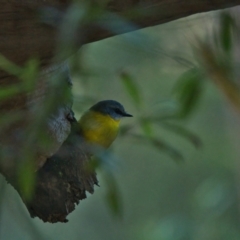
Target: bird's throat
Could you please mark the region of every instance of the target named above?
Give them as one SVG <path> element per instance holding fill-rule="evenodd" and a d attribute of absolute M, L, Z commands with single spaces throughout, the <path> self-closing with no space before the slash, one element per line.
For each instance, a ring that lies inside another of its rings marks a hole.
<path fill-rule="evenodd" d="M 115 139 L 117 135 L 119 127 L 119 120 L 115 120 L 108 115 L 106 115 L 93 111 L 87 111 L 82 117 L 79 121 L 82 136 L 88 143 L 101 146 L 101 147 L 108 148 Z"/>

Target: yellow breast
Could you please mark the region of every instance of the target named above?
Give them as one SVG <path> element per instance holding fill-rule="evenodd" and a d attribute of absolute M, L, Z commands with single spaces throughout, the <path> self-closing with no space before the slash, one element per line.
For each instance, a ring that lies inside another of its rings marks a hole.
<path fill-rule="evenodd" d="M 88 111 L 83 115 L 79 121 L 81 132 L 81 133 L 86 141 L 92 144 L 100 145 L 101 146 L 105 148 L 108 148 L 115 139 L 117 135 L 119 127 L 119 120 L 115 120 L 108 115 L 106 115 L 93 111 Z"/>

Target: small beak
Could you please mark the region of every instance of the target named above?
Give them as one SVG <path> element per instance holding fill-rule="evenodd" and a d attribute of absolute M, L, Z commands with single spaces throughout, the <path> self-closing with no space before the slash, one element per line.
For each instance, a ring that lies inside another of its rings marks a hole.
<path fill-rule="evenodd" d="M 123 112 L 123 116 L 126 117 L 134 117 L 132 115 L 125 112 L 124 114 Z"/>

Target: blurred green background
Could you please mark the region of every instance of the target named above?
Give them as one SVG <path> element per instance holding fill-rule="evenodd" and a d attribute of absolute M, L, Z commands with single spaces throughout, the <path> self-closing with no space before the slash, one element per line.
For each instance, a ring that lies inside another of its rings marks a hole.
<path fill-rule="evenodd" d="M 69 222 L 65 224 L 61 223 L 54 224 L 44 223 L 38 219 L 31 219 L 16 191 L 0 177 L 1 190 L 0 205 L 0 240 L 53 239 L 64 240 L 86 239 L 97 240 L 108 239 L 121 240 L 125 239 L 148 240 L 235 240 L 240 239 L 240 208 L 239 204 L 240 192 L 240 153 L 238 145 L 240 133 L 239 127 L 240 119 L 232 107 L 211 81 L 206 81 L 203 85 L 202 94 L 193 112 L 186 118 L 180 118 L 174 122 L 189 130 L 200 138 L 203 146 L 196 149 L 189 141 L 174 133 L 163 128 L 151 127 L 155 135 L 167 142 L 182 154 L 184 159 L 183 163 L 177 163 L 165 152 L 157 149 L 149 144 L 138 141 L 127 134 L 117 139 L 112 146 L 111 150 L 117 160 L 113 163 L 112 171 L 116 179 L 120 194 L 121 212 L 121 217 L 114 216 L 107 203 L 106 198 L 107 185 L 104 181 L 102 170 L 98 174 L 100 186 L 95 188 L 95 193 L 79 204 L 74 212 L 69 215 Z M 136 125 L 139 117 L 151 114 L 167 114 L 176 108 L 172 91 L 179 76 L 197 62 L 198 58 L 193 50 L 196 44 L 196 38 L 208 39 L 212 37 L 212 26 L 216 23 L 217 13 L 210 13 L 192 16 L 188 18 L 116 37 L 84 46 L 74 58 L 78 60 L 73 67 L 74 93 L 74 107 L 77 117 L 95 102 L 104 99 L 114 99 L 122 103 L 127 111 L 135 116 L 134 118 L 122 120 L 122 125 Z M 120 77 L 122 72 L 126 72 L 136 84 L 139 93 L 142 101 L 141 107 L 136 107 L 132 99 L 127 92 Z M 142 131 L 137 127 L 136 132 Z"/>

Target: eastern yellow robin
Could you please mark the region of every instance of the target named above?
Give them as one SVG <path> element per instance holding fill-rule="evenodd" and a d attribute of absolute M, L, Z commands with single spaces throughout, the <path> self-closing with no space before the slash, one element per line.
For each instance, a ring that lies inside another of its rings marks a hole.
<path fill-rule="evenodd" d="M 132 115 L 127 113 L 124 108 L 119 102 L 112 100 L 105 100 L 99 102 L 94 105 L 87 111 L 83 115 L 78 122 L 78 126 L 81 132 L 81 135 L 86 142 L 90 144 L 97 145 L 104 148 L 108 148 L 115 139 L 118 133 L 120 120 L 124 117 L 132 117 Z"/>

